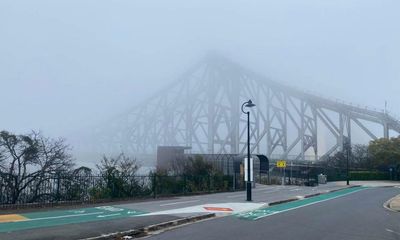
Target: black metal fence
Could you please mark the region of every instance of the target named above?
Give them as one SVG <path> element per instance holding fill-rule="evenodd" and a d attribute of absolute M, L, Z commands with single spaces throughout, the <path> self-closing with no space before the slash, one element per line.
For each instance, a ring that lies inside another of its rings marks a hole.
<path fill-rule="evenodd" d="M 268 173 L 260 173 L 258 177 L 256 176 L 257 182 L 264 184 L 276 184 L 280 185 L 284 182 L 285 185 L 312 185 L 316 184 L 318 174 L 322 172 L 315 168 L 310 168 L 306 166 L 300 165 L 291 166 L 284 168 L 278 168 L 272 165 L 271 165 Z"/>
<path fill-rule="evenodd" d="M 322 174 L 327 176 L 327 181 L 346 181 L 347 177 L 347 168 L 329 167 L 317 164 L 288 164 L 286 168 L 278 168 L 272 165 L 271 164 L 269 174 L 261 175 L 259 182 L 266 184 L 282 184 L 282 180 L 286 184 L 312 186 L 318 184 L 318 175 Z M 363 169 L 349 168 L 349 180 L 353 181 L 356 180 L 400 180 L 400 174 L 396 174 L 396 172 Z"/>
<path fill-rule="evenodd" d="M 232 191 L 240 189 L 244 186 L 240 175 L 214 175 L 196 176 L 182 175 L 172 176 L 151 174 L 146 176 L 94 176 L 92 175 L 80 176 L 73 175 L 69 176 L 42 176 L 35 179 L 27 178 L 21 180 L 14 176 L 6 176 L 2 175 L 0 179 L 0 208 L 11 208 L 27 206 L 37 206 L 57 204 L 80 203 L 86 203 L 117 200 L 120 199 L 153 198 L 165 196 L 198 194 L 205 193 Z"/>
<path fill-rule="evenodd" d="M 21 178 L 0 173 L 0 208 L 14 208 L 28 206 L 38 206 L 58 204 L 89 203 L 125 199 L 154 198 L 166 196 L 195 194 L 243 190 L 245 186 L 242 174 L 233 172 L 229 175 L 220 174 L 199 176 L 187 175 L 178 175 L 172 176 L 168 175 L 152 174 L 144 176 L 104 175 L 99 176 L 89 175 L 47 175 Z M 304 185 L 313 185 L 317 183 L 317 174 L 326 174 L 329 181 L 345 180 L 347 176 L 346 169 L 324 167 L 310 164 L 311 165 L 294 165 L 282 169 L 270 167 L 270 171 L 255 173 L 255 182 L 265 184 L 282 184 L 283 180 L 285 184 Z M 353 168 L 350 172 L 350 180 L 381 180 L 392 179 L 388 172 L 355 171 Z"/>

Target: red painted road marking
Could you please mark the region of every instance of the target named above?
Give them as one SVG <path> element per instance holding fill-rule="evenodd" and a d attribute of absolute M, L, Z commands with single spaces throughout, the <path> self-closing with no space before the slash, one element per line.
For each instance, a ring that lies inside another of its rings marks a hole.
<path fill-rule="evenodd" d="M 205 207 L 203 208 L 209 211 L 224 211 L 229 212 L 234 211 L 230 208 L 216 207 Z"/>

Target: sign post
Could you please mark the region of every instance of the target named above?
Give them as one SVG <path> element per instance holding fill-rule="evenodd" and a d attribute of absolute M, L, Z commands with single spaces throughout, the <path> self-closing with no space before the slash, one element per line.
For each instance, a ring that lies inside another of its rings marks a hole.
<path fill-rule="evenodd" d="M 289 186 L 292 182 L 292 175 L 293 161 L 291 161 L 290 164 L 290 173 L 289 182 Z"/>
<path fill-rule="evenodd" d="M 283 171 L 282 176 L 282 185 L 284 185 L 285 178 L 285 174 L 286 162 L 285 160 L 281 160 L 277 161 L 276 165 L 277 167 L 283 169 L 280 171 Z"/>

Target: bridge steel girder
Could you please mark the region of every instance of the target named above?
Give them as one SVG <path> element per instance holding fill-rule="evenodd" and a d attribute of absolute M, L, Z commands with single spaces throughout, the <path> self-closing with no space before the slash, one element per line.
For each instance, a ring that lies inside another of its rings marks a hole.
<path fill-rule="evenodd" d="M 246 119 L 240 110 L 241 103 L 250 99 L 258 105 L 251 109 L 251 152 L 257 154 L 265 154 L 269 157 L 299 160 L 317 160 L 344 148 L 345 139 L 351 140 L 352 126 L 355 125 L 373 140 L 378 138 L 363 122 L 377 123 L 383 127 L 383 137 L 388 138 L 390 129 L 400 134 L 400 122 L 385 112 L 358 107 L 310 94 L 268 79 L 223 58 L 214 56 L 206 58 L 186 73 L 181 78 L 131 110 L 117 117 L 101 128 L 96 129 L 96 137 L 100 139 L 99 148 L 109 152 L 125 152 L 137 154 L 155 153 L 157 146 L 163 145 L 190 146 L 193 153 L 224 154 L 245 154 L 247 138 Z M 335 140 L 333 146 L 323 151 L 318 147 L 319 132 L 321 128 L 330 133 Z"/>

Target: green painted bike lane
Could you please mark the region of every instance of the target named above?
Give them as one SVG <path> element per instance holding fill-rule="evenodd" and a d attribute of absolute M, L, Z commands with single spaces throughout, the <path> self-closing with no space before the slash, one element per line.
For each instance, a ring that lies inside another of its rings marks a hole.
<path fill-rule="evenodd" d="M 47 227 L 64 225 L 67 224 L 80 223 L 109 220 L 131 217 L 138 216 L 146 213 L 144 212 L 130 209 L 126 209 L 118 207 L 108 206 L 101 206 L 101 207 L 77 209 L 60 211 L 56 211 L 36 212 L 32 213 L 20 214 L 20 216 L 25 219 L 20 221 L 8 222 L 0 223 L 0 232 L 9 232 L 28 229 Z"/>
<path fill-rule="evenodd" d="M 236 214 L 234 216 L 240 219 L 248 220 L 252 220 L 254 221 L 272 215 L 291 210 L 325 201 L 333 199 L 353 193 L 366 189 L 368 187 L 351 187 L 353 188 L 348 188 L 329 193 L 327 193 L 312 197 L 303 199 L 268 207 L 262 208 L 255 210 L 247 212 Z"/>

